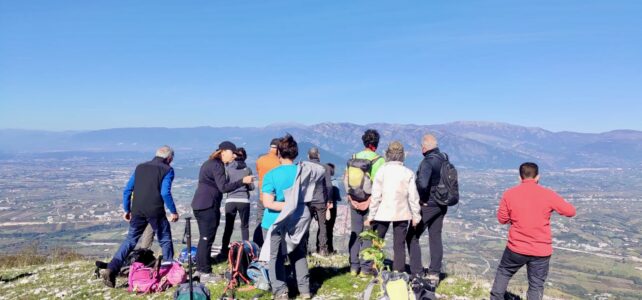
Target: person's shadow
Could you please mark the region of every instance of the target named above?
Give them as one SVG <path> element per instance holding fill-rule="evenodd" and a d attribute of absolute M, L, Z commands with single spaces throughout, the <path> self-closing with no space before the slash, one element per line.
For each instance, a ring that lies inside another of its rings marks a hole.
<path fill-rule="evenodd" d="M 309 269 L 310 287 L 310 291 L 312 295 L 315 295 L 325 282 L 335 277 L 343 275 L 349 273 L 350 269 L 349 266 L 340 267 L 336 267 L 324 266 L 317 265 L 312 267 Z M 286 270 L 287 274 L 289 274 L 287 282 L 289 292 L 289 296 L 293 298 L 298 295 L 298 289 L 294 272 L 290 272 L 290 266 L 286 264 Z"/>

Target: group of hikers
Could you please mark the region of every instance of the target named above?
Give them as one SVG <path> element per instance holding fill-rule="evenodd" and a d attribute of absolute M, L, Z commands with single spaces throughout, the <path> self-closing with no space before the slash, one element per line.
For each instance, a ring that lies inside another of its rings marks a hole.
<path fill-rule="evenodd" d="M 367 129 L 361 137 L 364 149 L 351 157 L 344 172 L 343 183 L 350 209 L 351 229 L 349 248 L 350 273 L 354 276 L 367 277 L 377 274 L 372 261 L 365 260 L 359 253 L 371 244 L 359 235 L 365 230 L 372 229 L 383 239 L 392 225 L 393 239 L 392 271 L 404 273 L 438 283 L 442 270 L 443 251 L 442 230 L 448 206 L 435 199 L 435 191 L 443 180 L 444 164 L 449 164 L 448 154 L 440 151 L 435 135 L 427 134 L 422 137 L 421 148 L 424 157 L 416 172 L 405 166 L 406 151 L 399 141 L 390 142 L 382 157 L 378 152 L 380 135 L 375 129 Z M 308 150 L 308 159 L 295 162 L 299 154 L 299 146 L 292 135 L 271 140 L 269 151 L 256 161 L 259 197 L 256 228 L 252 232 L 252 240 L 261 247 L 259 260 L 267 264 L 273 299 L 288 299 L 286 259 L 294 273 L 300 299 L 310 299 L 312 295 L 307 258 L 310 222 L 318 222 L 316 255 L 326 256 L 334 252 L 332 235 L 340 191 L 333 179 L 335 165 L 321 163 L 318 148 Z M 568 217 L 574 216 L 575 208 L 554 192 L 539 185 L 539 169 L 535 163 L 524 163 L 519 168 L 520 184 L 506 191 L 500 201 L 496 219 L 502 224 L 510 224 L 507 245 L 498 267 L 490 299 L 503 299 L 510 279 L 525 264 L 528 270 L 528 299 L 542 299 L 552 251 L 550 218 L 553 211 Z M 191 205 L 200 236 L 196 253 L 196 274 L 202 282 L 215 281 L 217 277 L 212 274 L 212 264 L 217 258 L 210 255 L 221 217 L 221 205 L 225 197 L 225 226 L 220 257 L 226 257 L 236 215 L 240 215 L 242 240 L 249 240 L 250 192 L 255 190 L 253 172 L 246 164 L 247 152 L 224 140 L 201 166 L 197 187 Z M 169 146 L 159 147 L 153 160 L 138 165 L 125 187 L 123 197 L 124 219 L 129 222 L 129 234 L 101 275 L 106 286 L 114 287 L 118 271 L 142 237 L 147 248 L 155 234 L 161 247 L 164 262 L 172 262 L 174 257 L 170 223 L 180 219 L 170 191 L 175 172 L 170 165 L 175 153 Z M 430 260 L 428 268 L 423 267 L 420 239 L 427 230 Z M 406 250 L 409 257 L 409 269 L 406 270 Z M 168 219 L 165 209 L 171 212 Z"/>

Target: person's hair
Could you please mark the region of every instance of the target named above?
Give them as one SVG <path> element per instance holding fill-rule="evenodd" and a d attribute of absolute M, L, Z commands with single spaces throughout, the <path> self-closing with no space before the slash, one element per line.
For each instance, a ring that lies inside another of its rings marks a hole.
<path fill-rule="evenodd" d="M 538 165 L 534 163 L 530 162 L 524 162 L 526 163 L 521 164 L 519 169 L 520 177 L 523 179 L 529 179 L 537 177 L 539 173 Z"/>
<path fill-rule="evenodd" d="M 223 150 L 217 150 L 213 152 L 212 152 L 209 157 L 210 160 L 219 159 L 220 161 Z"/>
<path fill-rule="evenodd" d="M 424 146 L 427 150 L 431 150 L 436 148 L 438 147 L 438 143 L 436 137 L 433 135 L 431 134 L 427 134 L 423 136 L 422 141 L 422 146 Z"/>
<path fill-rule="evenodd" d="M 331 171 L 331 176 L 334 176 L 335 174 L 335 165 L 332 163 L 328 163 L 326 164 L 330 167 Z"/>
<path fill-rule="evenodd" d="M 157 149 L 155 156 L 165 159 L 172 158 L 174 157 L 174 150 L 169 146 L 165 145 Z"/>
<path fill-rule="evenodd" d="M 389 145 L 385 153 L 386 159 L 386 161 L 396 161 L 403 162 L 405 158 L 404 150 L 403 146 L 400 142 L 396 141 L 392 141 Z"/>
<path fill-rule="evenodd" d="M 371 129 L 367 129 L 364 133 L 362 137 L 362 141 L 364 146 L 366 147 L 373 146 L 376 148 L 378 147 L 380 136 L 377 130 Z"/>
<path fill-rule="evenodd" d="M 235 160 L 238 161 L 243 161 L 243 162 L 247 159 L 247 155 L 246 151 L 243 147 L 239 147 L 235 153 L 237 157 L 236 158 Z"/>
<path fill-rule="evenodd" d="M 319 150 L 317 147 L 313 147 L 309 149 L 308 154 L 308 158 L 311 159 L 320 159 L 320 155 Z"/>
<path fill-rule="evenodd" d="M 287 135 L 280 139 L 277 148 L 277 153 L 281 158 L 295 160 L 298 155 L 298 144 L 290 134 L 285 134 Z"/>

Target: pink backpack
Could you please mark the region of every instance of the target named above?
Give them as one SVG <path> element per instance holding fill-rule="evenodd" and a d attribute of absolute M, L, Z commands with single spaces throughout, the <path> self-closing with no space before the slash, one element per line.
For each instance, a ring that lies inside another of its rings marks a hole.
<path fill-rule="evenodd" d="M 177 286 L 186 281 L 186 273 L 181 264 L 177 262 L 173 262 L 169 265 L 165 266 L 160 266 L 157 261 L 154 267 L 147 267 L 142 263 L 136 262 L 131 265 L 129 273 L 129 292 L 140 293 L 148 293 L 161 292 L 172 286 Z"/>
<path fill-rule="evenodd" d="M 158 290 L 160 281 L 156 267 L 147 267 L 142 263 L 138 262 L 134 262 L 130 267 L 128 281 L 128 291 L 136 293 L 152 293 Z"/>
<path fill-rule="evenodd" d="M 161 266 L 160 270 L 160 274 L 161 278 L 166 279 L 166 283 L 171 286 L 178 286 L 186 281 L 186 273 L 184 269 L 180 263 L 176 262 L 172 262 L 170 266 Z"/>

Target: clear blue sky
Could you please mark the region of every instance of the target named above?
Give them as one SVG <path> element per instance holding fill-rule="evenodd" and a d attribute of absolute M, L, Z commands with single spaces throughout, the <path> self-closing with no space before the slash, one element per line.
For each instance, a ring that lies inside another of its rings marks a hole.
<path fill-rule="evenodd" d="M 0 128 L 68 130 L 148 126 L 184 127 L 201 126 L 259 126 L 281 122 L 316 123 L 327 122 L 436 124 L 460 120 L 499 121 L 548 129 L 596 132 L 622 128 L 642 130 L 642 1 L 310 1 L 0 1 Z"/>

